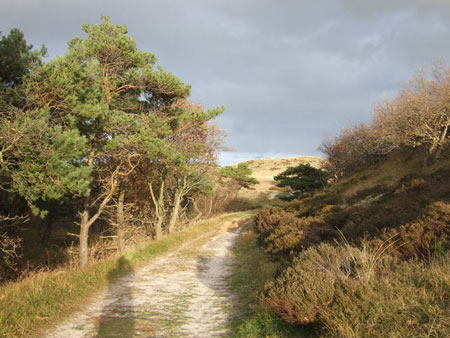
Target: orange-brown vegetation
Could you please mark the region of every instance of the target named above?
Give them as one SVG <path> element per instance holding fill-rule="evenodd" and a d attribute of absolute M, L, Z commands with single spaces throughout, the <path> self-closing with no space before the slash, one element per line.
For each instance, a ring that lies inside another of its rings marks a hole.
<path fill-rule="evenodd" d="M 423 167 L 428 167 L 431 158 L 434 163 L 440 162 L 442 150 L 448 145 L 450 137 L 450 112 L 449 108 L 450 86 L 450 67 L 436 63 L 433 74 L 433 79 L 428 80 L 423 71 L 419 72 L 413 80 L 406 83 L 400 94 L 392 100 L 387 100 L 376 108 L 371 122 L 344 128 L 339 136 L 334 139 L 324 141 L 320 147 L 321 151 L 327 155 L 328 163 L 326 168 L 338 178 L 352 173 L 364 166 L 372 165 L 392 152 L 409 148 L 422 148 L 424 153 Z"/>
<path fill-rule="evenodd" d="M 300 198 L 276 208 L 264 208 L 255 218 L 255 228 L 260 244 L 280 263 L 280 272 L 275 279 L 267 284 L 260 298 L 263 305 L 286 322 L 315 330 L 319 335 L 337 337 L 385 337 L 387 332 L 393 336 L 450 336 L 450 259 L 450 154 L 449 141 L 450 109 L 450 68 L 437 65 L 432 80 L 426 80 L 422 72 L 404 88 L 396 98 L 379 106 L 371 123 L 347 128 L 334 140 L 324 142 L 321 148 L 328 157 L 325 165 L 331 174 L 332 185 L 319 192 L 303 194 Z"/>
<path fill-rule="evenodd" d="M 263 305 L 288 323 L 313 328 L 328 336 L 340 337 L 344 336 L 383 337 L 387 331 L 400 335 L 424 335 L 431 331 L 436 336 L 446 336 L 450 331 L 447 305 L 450 299 L 449 259 L 450 235 L 450 161 L 444 161 L 439 165 L 423 170 L 411 166 L 390 172 L 389 184 L 378 183 L 387 174 L 382 170 L 401 160 L 397 158 L 391 158 L 368 169 L 338 181 L 324 191 L 306 195 L 301 199 L 286 203 L 283 207 L 263 209 L 255 218 L 255 230 L 263 247 L 278 260 L 283 268 L 275 280 L 267 284 L 260 298 Z M 422 156 L 420 152 L 416 154 L 398 154 L 406 167 Z"/>

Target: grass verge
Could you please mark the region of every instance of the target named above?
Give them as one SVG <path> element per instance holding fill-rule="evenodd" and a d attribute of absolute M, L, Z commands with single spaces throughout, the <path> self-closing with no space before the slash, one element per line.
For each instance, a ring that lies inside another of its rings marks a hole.
<path fill-rule="evenodd" d="M 55 323 L 72 310 L 86 298 L 107 285 L 111 278 L 117 278 L 128 273 L 131 269 L 135 269 L 152 258 L 177 248 L 186 242 L 214 229 L 221 222 L 237 218 L 249 217 L 254 212 L 237 212 L 219 216 L 165 237 L 157 241 L 153 241 L 129 250 L 124 255 L 129 265 L 118 264 L 122 256 L 113 257 L 101 262 L 95 263 L 84 268 L 38 273 L 30 276 L 18 282 L 6 284 L 0 287 L 0 337 L 15 337 L 34 336 L 38 330 Z"/>
<path fill-rule="evenodd" d="M 240 313 L 238 317 L 234 318 L 232 324 L 234 333 L 233 336 L 241 338 L 260 337 L 269 337 L 273 338 L 282 337 L 311 337 L 310 333 L 298 327 L 290 326 L 262 307 L 258 299 L 258 295 L 263 289 L 265 284 L 269 281 L 273 279 L 278 267 L 278 263 L 271 259 L 256 242 L 257 237 L 253 230 L 253 222 L 249 222 L 244 228 L 232 250 L 236 262 L 230 277 L 230 286 L 237 295 L 238 299 Z"/>

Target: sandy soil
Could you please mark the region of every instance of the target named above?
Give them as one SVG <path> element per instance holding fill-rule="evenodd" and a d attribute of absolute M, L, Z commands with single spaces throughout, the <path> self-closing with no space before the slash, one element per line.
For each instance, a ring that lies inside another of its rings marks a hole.
<path fill-rule="evenodd" d="M 323 166 L 325 160 L 323 158 L 311 156 L 302 156 L 304 157 L 280 158 L 268 158 L 256 160 L 250 160 L 246 162 L 252 170 L 252 176 L 256 178 L 260 183 L 249 189 L 241 189 L 238 195 L 238 197 L 253 199 L 263 198 L 274 199 L 277 193 L 273 191 L 281 191 L 283 190 L 276 187 L 276 183 L 273 179 L 273 177 L 285 170 L 290 166 L 295 166 L 304 163 L 308 163 L 317 168 Z"/>
<path fill-rule="evenodd" d="M 151 261 L 145 266 L 110 284 L 108 289 L 92 298 L 85 308 L 68 318 L 58 326 L 47 333 L 46 337 L 52 338 L 69 337 L 73 338 L 80 337 L 216 337 L 227 336 L 231 334 L 229 326 L 233 304 L 235 300 L 226 279 L 231 274 L 232 260 L 230 250 L 240 230 L 235 222 L 226 222 L 218 228 L 184 245 L 177 250 Z M 119 264 L 128 264 L 124 258 Z"/>

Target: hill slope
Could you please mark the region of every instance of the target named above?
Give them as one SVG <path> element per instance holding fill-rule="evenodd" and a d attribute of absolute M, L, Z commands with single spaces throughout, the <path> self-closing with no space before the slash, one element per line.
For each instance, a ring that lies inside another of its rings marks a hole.
<path fill-rule="evenodd" d="M 450 148 L 443 152 L 441 163 L 422 169 L 422 152 L 407 150 L 391 154 L 377 164 L 363 168 L 351 175 L 343 178 L 323 190 L 306 194 L 300 199 L 274 207 L 266 207 L 256 215 L 254 231 L 257 237 L 257 241 L 271 258 L 279 264 L 277 277 L 272 281 L 267 283 L 261 299 L 263 307 L 288 323 L 316 330 L 319 335 L 335 337 L 384 337 L 388 331 L 392 336 L 448 336 L 450 332 L 449 311 L 450 289 Z"/>
<path fill-rule="evenodd" d="M 237 197 L 251 199 L 258 199 L 267 198 L 272 199 L 280 189 L 276 187 L 276 183 L 272 178 L 290 166 L 295 166 L 308 163 L 317 168 L 321 167 L 326 159 L 313 156 L 299 156 L 301 157 L 281 158 L 267 158 L 255 160 L 250 160 L 246 162 L 252 171 L 252 176 L 256 178 L 260 183 L 249 189 L 242 189 L 239 193 Z"/>

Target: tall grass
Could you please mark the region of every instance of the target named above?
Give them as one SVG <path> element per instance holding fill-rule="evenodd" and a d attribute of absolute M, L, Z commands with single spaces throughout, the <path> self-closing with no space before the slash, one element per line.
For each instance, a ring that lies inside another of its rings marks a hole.
<path fill-rule="evenodd" d="M 257 236 L 253 230 L 253 222 L 249 222 L 240 235 L 235 245 L 232 250 L 235 259 L 235 263 L 233 267 L 233 272 L 230 278 L 232 291 L 237 294 L 239 308 L 236 312 L 237 316 L 234 320 L 233 325 L 234 337 L 245 338 L 269 337 L 273 338 L 282 337 L 308 337 L 310 333 L 300 328 L 291 326 L 285 323 L 269 311 L 262 306 L 259 300 L 259 295 L 267 282 L 272 280 L 279 266 L 257 243 Z"/>
<path fill-rule="evenodd" d="M 322 244 L 304 251 L 292 263 L 274 282 L 266 285 L 264 302 L 281 317 L 289 322 L 304 325 L 315 325 L 322 328 L 321 333 L 332 337 L 450 337 L 450 254 L 438 254 L 425 261 L 416 260 L 400 261 L 387 252 L 390 243 L 385 243 L 382 247 L 360 248 L 344 244 L 338 245 Z"/>
<path fill-rule="evenodd" d="M 20 281 L 3 285 L 0 289 L 0 337 L 16 337 L 33 336 L 41 328 L 56 322 L 94 292 L 106 286 L 111 277 L 119 277 L 147 262 L 150 259 L 178 247 L 182 244 L 214 229 L 221 222 L 239 217 L 248 217 L 251 212 L 240 212 L 227 214 L 205 221 L 176 233 L 164 237 L 160 240 L 147 243 L 130 250 L 124 254 L 130 264 L 124 265 L 116 264 L 120 257 L 113 257 L 84 268 L 61 269 L 57 271 L 33 274 Z M 124 268 L 117 269 L 118 265 Z"/>

